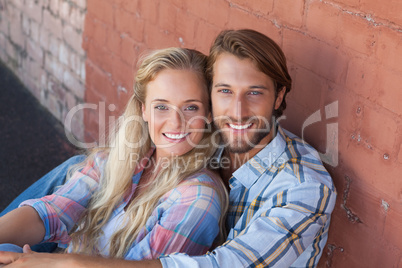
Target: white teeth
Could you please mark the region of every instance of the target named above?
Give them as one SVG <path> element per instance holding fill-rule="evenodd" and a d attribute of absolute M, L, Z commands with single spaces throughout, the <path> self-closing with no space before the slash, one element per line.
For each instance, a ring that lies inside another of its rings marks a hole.
<path fill-rule="evenodd" d="M 251 123 L 243 125 L 238 125 L 230 124 L 229 122 L 229 126 L 234 129 L 239 130 L 250 128 L 249 127 L 253 124 Z"/>
<path fill-rule="evenodd" d="M 176 134 L 174 134 L 164 133 L 165 136 L 171 139 L 181 139 L 185 137 L 191 133 Z"/>

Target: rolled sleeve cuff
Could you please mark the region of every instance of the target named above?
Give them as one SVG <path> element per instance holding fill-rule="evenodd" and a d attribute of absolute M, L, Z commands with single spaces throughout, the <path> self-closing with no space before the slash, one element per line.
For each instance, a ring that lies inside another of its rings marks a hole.
<path fill-rule="evenodd" d="M 186 254 L 174 254 L 158 258 L 161 262 L 163 267 L 166 268 L 179 268 L 192 267 L 196 268 L 211 267 L 219 267 L 212 256 L 208 255 L 198 256 L 190 256 Z"/>

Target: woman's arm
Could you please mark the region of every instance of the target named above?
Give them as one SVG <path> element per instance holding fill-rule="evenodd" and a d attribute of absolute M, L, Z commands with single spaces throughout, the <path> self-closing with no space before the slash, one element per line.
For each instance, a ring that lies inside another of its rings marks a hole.
<path fill-rule="evenodd" d="M 79 268 L 100 268 L 104 267 L 107 268 L 111 267 L 128 268 L 162 268 L 162 263 L 158 260 L 128 261 L 120 259 L 115 259 L 75 254 L 66 254 L 32 253 L 26 253 L 0 252 L 0 268 L 2 264 L 10 264 L 10 266 L 17 268 L 27 267 L 31 268 L 47 266 L 49 267 L 62 268 L 68 268 L 72 267 Z"/>
<path fill-rule="evenodd" d="M 34 208 L 25 206 L 27 207 L 21 207 L 12 211 L 0 218 L 0 243 L 9 243 L 17 245 L 22 247 L 24 244 L 28 244 L 33 245 L 38 243 L 42 241 L 44 237 L 45 233 L 45 228 L 43 222 Z"/>

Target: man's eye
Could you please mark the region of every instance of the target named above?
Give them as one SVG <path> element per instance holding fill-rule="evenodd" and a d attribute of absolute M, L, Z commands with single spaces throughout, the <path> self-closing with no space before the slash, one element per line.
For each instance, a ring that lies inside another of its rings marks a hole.
<path fill-rule="evenodd" d="M 225 93 L 230 93 L 230 90 L 228 89 L 221 89 L 219 90 L 218 91 L 218 92 Z"/>
<path fill-rule="evenodd" d="M 154 108 L 158 110 L 167 110 L 168 109 L 166 105 L 156 105 Z"/>
<path fill-rule="evenodd" d="M 252 91 L 248 94 L 253 95 L 258 95 L 263 94 L 261 92 L 257 91 Z"/>

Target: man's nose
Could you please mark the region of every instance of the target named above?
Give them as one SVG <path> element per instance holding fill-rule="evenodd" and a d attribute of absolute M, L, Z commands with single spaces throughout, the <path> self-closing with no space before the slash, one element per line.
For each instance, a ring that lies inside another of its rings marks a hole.
<path fill-rule="evenodd" d="M 227 115 L 231 118 L 241 121 L 241 119 L 247 116 L 248 110 L 247 103 L 243 96 L 239 95 L 238 96 L 234 96 L 234 97 L 231 102 L 230 106 L 228 110 L 228 114 Z"/>

